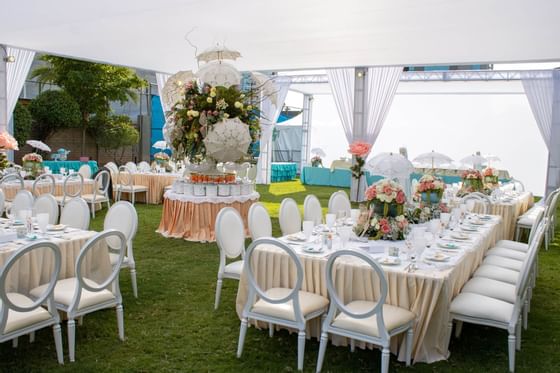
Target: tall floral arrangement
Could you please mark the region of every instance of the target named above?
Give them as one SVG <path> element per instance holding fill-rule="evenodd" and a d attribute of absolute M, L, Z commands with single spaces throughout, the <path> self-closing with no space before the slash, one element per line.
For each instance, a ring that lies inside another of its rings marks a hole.
<path fill-rule="evenodd" d="M 490 167 L 486 167 L 482 172 L 482 173 L 484 180 L 484 187 L 485 193 L 489 194 L 495 189 L 499 186 L 499 173 L 497 169 Z"/>
<path fill-rule="evenodd" d="M 0 132 L 0 171 L 8 167 L 9 163 L 5 152 L 9 150 L 19 150 L 17 140 L 7 132 Z"/>
<path fill-rule="evenodd" d="M 461 176 L 463 184 L 461 189 L 458 194 L 460 196 L 465 195 L 469 193 L 476 192 L 483 192 L 483 182 L 482 175 L 480 171 L 475 169 L 470 169 L 462 172 Z"/>
<path fill-rule="evenodd" d="M 423 201 L 427 203 L 438 203 L 442 196 L 445 188 L 445 184 L 442 179 L 432 175 L 426 174 L 421 177 L 416 187 L 416 193 L 419 198 Z"/>
<path fill-rule="evenodd" d="M 184 84 L 184 98 L 175 104 L 167 115 L 174 124 L 174 128 L 171 134 L 173 151 L 179 156 L 184 155 L 192 162 L 198 163 L 206 157 L 206 150 L 203 140 L 208 132 L 212 130 L 214 124 L 229 118 L 237 118 L 248 126 L 253 141 L 258 140 L 260 128 L 259 124 L 260 110 L 251 104 L 254 100 L 253 92 L 242 92 L 235 86 L 227 87 L 219 86 L 213 87 L 207 84 L 201 86 L 195 81 L 190 81 Z"/>

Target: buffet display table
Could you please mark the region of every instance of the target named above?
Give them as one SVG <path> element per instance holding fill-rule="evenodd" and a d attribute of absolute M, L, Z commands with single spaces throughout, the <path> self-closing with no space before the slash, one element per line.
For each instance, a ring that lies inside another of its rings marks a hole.
<path fill-rule="evenodd" d="M 289 181 L 295 179 L 297 175 L 297 164 L 289 162 L 275 162 L 271 164 L 271 182 Z"/>
<path fill-rule="evenodd" d="M 224 197 L 216 196 L 211 197 L 207 196 L 196 196 L 176 193 L 171 190 L 164 193 L 162 216 L 159 227 L 156 232 L 160 233 L 165 237 L 182 238 L 189 241 L 198 241 L 202 242 L 215 241 L 215 222 L 218 212 L 225 207 L 232 207 L 239 211 L 243 219 L 246 231 L 246 236 L 249 236 L 248 223 L 247 219 L 250 206 L 260 198 L 259 192 L 253 192 L 249 194 L 236 196 L 228 196 Z"/>
<path fill-rule="evenodd" d="M 80 162 L 82 161 L 42 161 L 43 167 L 49 167 L 52 173 L 56 174 L 60 173 L 60 168 L 64 168 L 67 170 L 74 170 L 77 172 L 81 166 L 85 164 L 89 165 L 91 170 L 91 174 L 94 175 L 98 170 L 98 165 L 96 161 Z"/>
<path fill-rule="evenodd" d="M 6 200 L 13 200 L 20 188 L 20 182 L 7 182 L 0 185 L 5 195 Z M 63 190 L 64 178 L 56 178 L 55 185 L 54 196 L 61 196 L 65 195 Z M 41 182 L 37 184 L 36 191 L 39 195 L 50 192 L 51 183 L 47 181 L 45 182 Z M 82 190 L 82 194 L 93 194 L 93 179 L 84 179 Z M 79 187 L 79 181 L 69 180 L 67 185 L 71 193 L 75 193 Z M 24 180 L 24 186 L 26 190 L 32 192 L 34 180 Z"/>
<path fill-rule="evenodd" d="M 366 250 L 375 258 L 384 258 L 384 246 L 395 246 L 401 249 L 401 263 L 396 265 L 383 266 L 388 284 L 387 303 L 407 309 L 415 314 L 413 351 L 412 356 L 415 362 L 433 362 L 448 358 L 447 333 L 449 304 L 482 261 L 484 254 L 497 240 L 502 239 L 501 233 L 502 218 L 494 215 L 475 233 L 468 234 L 468 240 L 457 243 L 458 249 L 444 251 L 448 258 L 445 262 L 429 261 L 430 255 L 434 255 L 435 249 L 427 249 L 417 263 L 418 269 L 411 272 L 407 269 L 410 263 L 403 254 L 405 246 L 403 241 L 370 241 L 366 243 L 350 242 L 347 247 L 358 250 Z M 274 287 L 293 287 L 296 278 L 295 267 L 285 252 L 271 246 L 261 245 L 254 252 L 251 263 L 258 283 L 264 290 Z M 347 301 L 368 299 L 374 301 L 379 292 L 378 284 L 372 281 L 371 269 L 346 257 L 336 262 L 333 273 L 335 284 L 341 298 Z M 321 253 L 308 253 L 303 250 L 304 245 L 300 242 L 291 246 L 301 259 L 304 272 L 303 291 L 312 292 L 328 298 L 325 273 L 327 258 L 331 251 L 327 250 Z M 240 317 L 248 295 L 248 281 L 242 272 L 236 302 L 236 311 Z M 404 337 L 393 337 L 391 347 L 393 354 L 397 354 L 399 360 L 404 360 Z M 321 318 L 308 321 L 308 334 L 319 339 Z M 345 345 L 349 342 L 344 338 L 331 336 L 332 343 L 336 345 Z M 342 246 L 336 237 L 332 248 L 336 250 Z M 355 346 L 373 348 L 373 346 L 357 342 Z M 308 245 L 318 245 L 312 241 L 317 237 L 313 237 Z M 289 244 L 294 243 L 283 237 L 283 241 Z M 444 240 L 451 234 L 446 232 Z M 264 329 L 268 325 L 258 324 Z M 274 267 L 274 271 L 266 270 Z"/>

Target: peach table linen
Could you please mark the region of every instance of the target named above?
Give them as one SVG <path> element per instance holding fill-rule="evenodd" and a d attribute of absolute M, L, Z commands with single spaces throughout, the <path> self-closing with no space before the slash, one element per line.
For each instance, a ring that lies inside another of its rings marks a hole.
<path fill-rule="evenodd" d="M 232 207 L 239 211 L 243 220 L 246 232 L 246 236 L 249 236 L 248 225 L 248 212 L 251 205 L 259 200 L 260 195 L 255 192 L 249 195 L 240 196 L 218 197 L 198 197 L 182 195 L 169 191 L 164 194 L 162 217 L 157 232 L 166 237 L 178 238 L 182 238 L 189 241 L 197 241 L 202 242 L 215 241 L 215 222 L 218 212 L 225 207 Z"/>
<path fill-rule="evenodd" d="M 22 257 L 12 269 L 7 279 L 6 290 L 25 293 L 34 288 L 48 282 L 48 275 L 52 269 L 53 261 L 52 255 L 46 255 L 43 250 L 39 250 L 29 255 Z M 97 233 L 93 231 L 75 231 L 64 234 L 64 238 L 51 238 L 51 241 L 59 246 L 61 253 L 61 268 L 59 279 L 63 279 L 75 276 L 75 263 L 82 247 L 86 241 Z M 108 250 L 103 242 L 98 247 L 90 251 L 84 261 L 83 274 L 94 281 L 102 282 L 109 276 L 112 270 Z M 23 245 L 13 241 L 0 244 L 0 266 L 4 265 L 8 258 Z"/>
<path fill-rule="evenodd" d="M 497 240 L 502 239 L 502 218 L 496 216 L 487 230 L 481 233 L 473 243 L 472 248 L 464 253 L 451 268 L 430 270 L 420 269 L 412 273 L 405 272 L 404 268 L 384 267 L 388 286 L 388 293 L 386 303 L 408 309 L 417 315 L 414 331 L 414 339 L 412 356 L 415 362 L 433 362 L 448 358 L 448 349 L 446 337 L 450 303 L 482 261 L 485 253 Z M 334 279 L 339 295 L 346 303 L 352 300 L 376 300 L 379 294 L 379 287 L 373 285 L 371 268 L 344 258 L 335 263 Z M 272 247 L 263 245 L 256 249 L 252 261 L 253 269 L 257 263 L 259 269 L 254 271 L 258 283 L 264 289 L 275 287 L 290 287 L 294 285 L 296 277 L 295 267 L 286 253 Z M 299 253 L 304 271 L 303 291 L 311 292 L 328 297 L 325 273 L 327 258 Z M 248 284 L 247 279 L 242 271 L 236 302 L 236 311 L 240 317 L 248 295 Z M 393 337 L 391 347 L 392 354 L 398 354 L 399 360 L 404 361 L 404 337 Z M 308 322 L 308 334 L 319 339 L 320 333 L 320 318 Z M 347 345 L 347 339 L 339 337 L 331 338 L 334 345 Z M 380 242 L 389 246 L 391 242 Z M 259 324 L 263 329 L 268 326 Z M 365 347 L 363 343 L 356 346 Z"/>
<path fill-rule="evenodd" d="M 161 204 L 163 195 L 166 187 L 172 185 L 174 181 L 183 176 L 179 174 L 164 173 L 160 174 L 156 173 L 135 173 L 132 175 L 134 185 L 142 185 L 148 187 L 147 198 L 145 193 L 137 193 L 135 197 L 135 202 L 144 202 L 150 204 Z M 129 198 L 128 193 L 123 193 L 121 198 Z"/>
<path fill-rule="evenodd" d="M 5 194 L 6 200 L 13 200 L 20 188 L 20 183 L 5 183 L 1 185 L 1 187 Z M 82 194 L 93 194 L 93 179 L 85 179 L 82 190 Z M 49 193 L 51 186 L 51 182 L 42 182 L 37 185 L 36 191 L 40 194 Z M 54 196 L 64 196 L 63 186 L 64 182 L 63 178 L 55 181 L 55 187 Z M 69 181 L 67 185 L 71 193 L 75 193 L 79 187 L 79 182 Z M 25 189 L 32 192 L 33 182 L 32 180 L 25 180 L 24 185 Z"/>

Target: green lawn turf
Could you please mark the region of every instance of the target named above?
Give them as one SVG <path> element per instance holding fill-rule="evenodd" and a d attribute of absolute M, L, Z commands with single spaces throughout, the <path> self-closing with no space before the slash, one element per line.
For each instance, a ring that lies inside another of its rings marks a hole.
<path fill-rule="evenodd" d="M 70 363 L 67 356 L 66 323 L 62 324 L 65 359 L 64 367 L 57 364 L 51 328 L 38 331 L 35 343 L 31 345 L 27 338 L 20 338 L 18 349 L 12 349 L 10 341 L 0 345 L 0 372 L 62 371 L 93 372 L 107 371 L 144 372 L 188 371 L 261 372 L 296 371 L 297 335 L 279 331 L 270 339 L 267 332 L 249 328 L 242 359 L 235 358 L 240 323 L 234 308 L 238 282 L 225 279 L 219 311 L 213 311 L 216 276 L 218 265 L 218 249 L 214 243 L 201 244 L 175 239 L 165 239 L 155 232 L 160 220 L 161 206 L 136 204 L 140 226 L 134 244 L 138 279 L 139 299 L 132 297 L 129 272 L 124 269 L 121 275 L 121 288 L 124 299 L 126 342 L 118 340 L 115 310 L 103 311 L 87 316 L 76 332 L 76 363 Z M 560 250 L 558 238 L 560 230 L 549 252 L 541 251 L 539 265 L 540 271 L 529 318 L 529 330 L 523 332 L 522 350 L 517 353 L 516 366 L 518 372 L 558 372 L 560 368 L 558 356 L 560 333 Z M 450 360 L 428 365 L 419 363 L 408 369 L 391 357 L 390 372 L 412 371 L 507 372 L 507 335 L 505 331 L 465 324 L 461 338 L 452 340 Z M 302 186 L 298 181 L 259 187 L 261 199 L 272 214 L 275 234 L 279 233 L 277 214 L 281 199 L 290 196 L 301 205 L 306 195 L 310 193 L 317 195 L 325 207 L 334 188 Z M 328 345 L 323 371 L 380 371 L 380 351 L 358 349 L 353 354 L 346 348 Z M 307 341 L 304 367 L 306 371 L 314 371 L 316 365 L 318 342 L 313 339 Z M 97 230 L 101 228 L 106 208 L 92 223 L 91 228 Z"/>

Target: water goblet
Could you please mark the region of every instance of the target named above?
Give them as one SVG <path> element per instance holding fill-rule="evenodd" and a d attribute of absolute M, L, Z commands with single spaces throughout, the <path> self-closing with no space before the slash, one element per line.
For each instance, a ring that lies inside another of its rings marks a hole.
<path fill-rule="evenodd" d="M 49 214 L 47 213 L 40 213 L 36 215 L 37 221 L 37 223 L 40 231 L 43 237 L 46 237 L 48 222 L 49 224 Z"/>
<path fill-rule="evenodd" d="M 326 214 L 326 223 L 329 230 L 331 230 L 334 224 L 335 224 L 336 218 L 336 214 Z"/>
<path fill-rule="evenodd" d="M 340 236 L 342 249 L 345 249 L 350 237 L 351 233 L 351 227 L 345 226 L 338 228 L 338 235 Z"/>
<path fill-rule="evenodd" d="M 303 231 L 306 241 L 308 241 L 311 237 L 313 232 L 314 226 L 314 222 L 312 221 L 303 221 L 302 226 Z"/>

